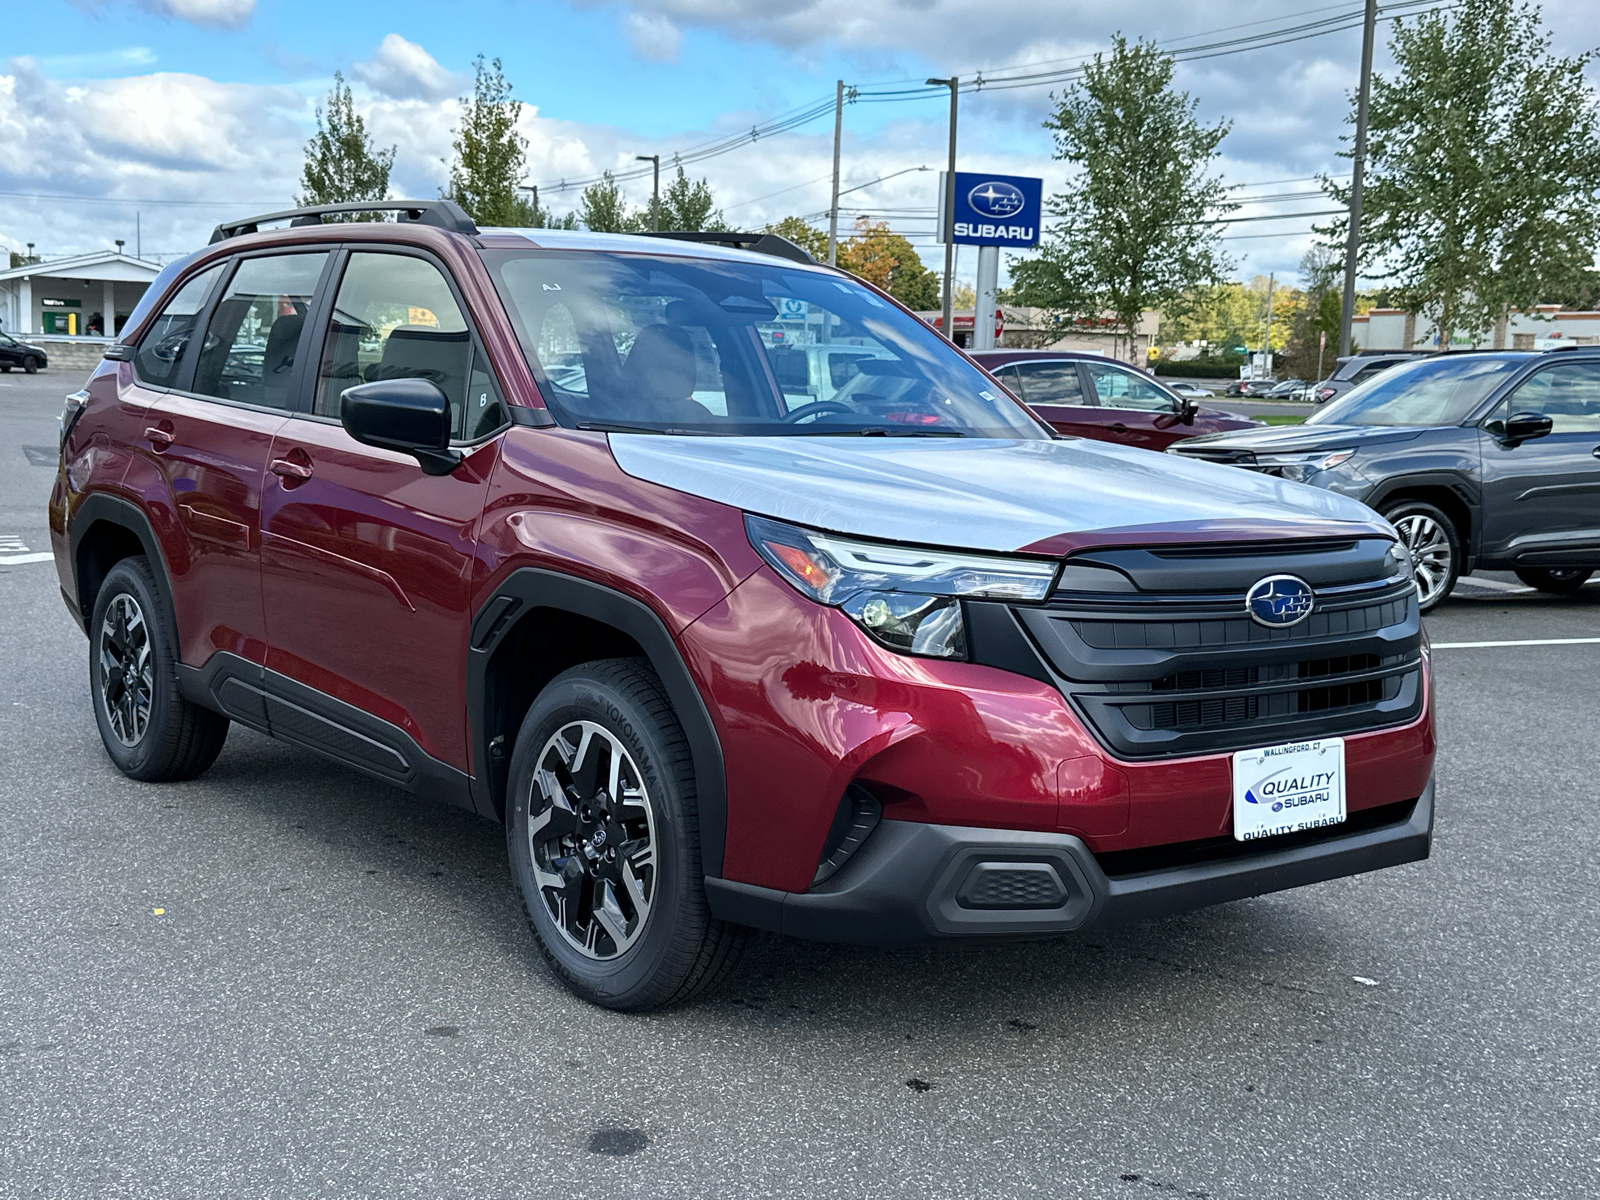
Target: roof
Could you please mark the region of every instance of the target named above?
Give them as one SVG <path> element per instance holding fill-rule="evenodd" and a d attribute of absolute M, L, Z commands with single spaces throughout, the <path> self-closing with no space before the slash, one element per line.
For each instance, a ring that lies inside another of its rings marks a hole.
<path fill-rule="evenodd" d="M 480 239 L 495 238 L 495 242 L 483 241 L 485 248 L 510 248 L 503 243 L 518 240 L 540 248 L 567 250 L 605 251 L 740 261 L 773 265 L 774 255 L 757 251 L 739 249 L 719 244 L 676 239 L 671 235 L 621 234 L 547 228 L 519 228 L 489 227 L 479 230 Z M 816 266 L 786 259 L 798 268 Z"/>
<path fill-rule="evenodd" d="M 162 269 L 160 265 L 112 250 L 97 252 L 25 265 L 0 271 L 0 281 L 25 278 L 65 278 L 141 282 L 150 283 Z"/>

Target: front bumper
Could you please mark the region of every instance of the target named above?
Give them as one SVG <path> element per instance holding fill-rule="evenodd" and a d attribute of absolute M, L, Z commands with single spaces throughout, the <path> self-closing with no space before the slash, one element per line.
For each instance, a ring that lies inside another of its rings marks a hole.
<path fill-rule="evenodd" d="M 712 877 L 705 884 L 712 913 L 723 920 L 806 939 L 888 946 L 938 939 L 1044 936 L 1080 932 L 1096 925 L 1155 917 L 1420 860 L 1430 856 L 1435 786 L 1431 777 L 1417 800 L 1353 814 L 1343 827 L 1290 836 L 1278 844 L 1257 842 L 1218 846 L 1187 856 L 1183 845 L 1155 849 L 1142 861 L 1119 854 L 1108 855 L 1109 874 L 1080 838 L 1064 834 L 985 829 L 883 820 L 860 851 L 821 887 L 805 893 L 790 893 Z"/>

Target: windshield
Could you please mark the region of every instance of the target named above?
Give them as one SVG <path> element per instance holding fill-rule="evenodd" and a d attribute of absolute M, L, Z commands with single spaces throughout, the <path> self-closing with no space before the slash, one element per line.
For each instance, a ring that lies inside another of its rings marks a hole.
<path fill-rule="evenodd" d="M 879 435 L 1045 439 L 1051 435 L 1025 409 L 994 386 L 929 327 L 846 277 L 782 264 L 582 251 L 486 251 L 483 257 L 514 320 L 549 407 L 564 426 L 727 435 Z"/>
<path fill-rule="evenodd" d="M 1355 387 L 1306 420 L 1306 425 L 1434 426 L 1460 424 L 1501 381 L 1523 363 L 1521 357 L 1460 356 L 1426 359 L 1398 365 Z"/>

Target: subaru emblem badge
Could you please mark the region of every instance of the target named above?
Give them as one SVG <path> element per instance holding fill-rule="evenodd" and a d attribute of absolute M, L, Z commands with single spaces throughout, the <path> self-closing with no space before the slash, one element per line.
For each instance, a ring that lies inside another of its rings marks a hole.
<path fill-rule="evenodd" d="M 1263 626 L 1271 628 L 1286 628 L 1297 624 L 1311 615 L 1315 604 L 1313 589 L 1303 579 L 1290 575 L 1276 575 L 1261 579 L 1247 591 L 1244 605 L 1252 620 Z"/>

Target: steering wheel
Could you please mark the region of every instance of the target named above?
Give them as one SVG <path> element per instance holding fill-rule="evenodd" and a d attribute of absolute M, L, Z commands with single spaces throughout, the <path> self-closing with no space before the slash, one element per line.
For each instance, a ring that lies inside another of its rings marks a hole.
<path fill-rule="evenodd" d="M 853 406 L 835 401 L 825 400 L 806 403 L 786 414 L 782 421 L 786 423 L 797 423 L 809 417 L 820 415 L 824 413 L 833 412 L 850 414 L 856 411 Z"/>

